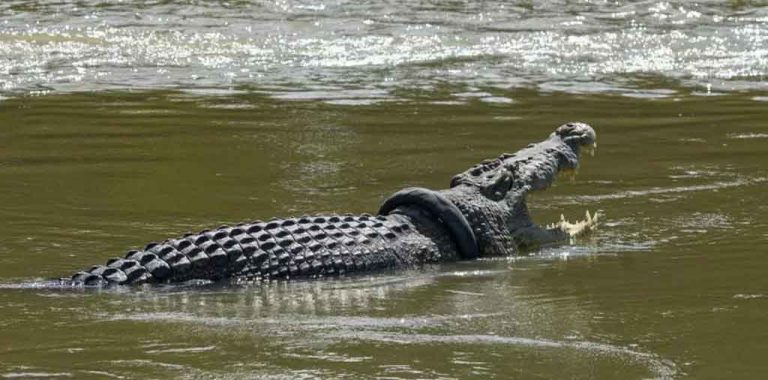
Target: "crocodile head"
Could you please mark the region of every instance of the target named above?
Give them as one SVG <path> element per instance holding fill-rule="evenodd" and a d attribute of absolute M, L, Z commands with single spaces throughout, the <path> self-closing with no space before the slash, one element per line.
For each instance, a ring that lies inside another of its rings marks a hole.
<path fill-rule="evenodd" d="M 575 172 L 579 165 L 579 159 L 582 152 L 596 148 L 596 134 L 593 128 L 585 123 L 571 122 L 558 127 L 546 140 L 528 146 L 515 153 L 506 153 L 495 159 L 486 160 L 455 176 L 451 182 L 451 189 L 445 192 L 467 217 L 481 245 L 481 251 L 492 254 L 507 254 L 525 247 L 539 245 L 551 240 L 564 239 L 592 229 L 596 224 L 596 219 L 587 213 L 587 219 L 573 224 L 562 219 L 557 223 L 544 227 L 537 227 L 530 217 L 526 203 L 526 196 L 529 192 L 546 189 L 552 184 L 560 171 Z"/>

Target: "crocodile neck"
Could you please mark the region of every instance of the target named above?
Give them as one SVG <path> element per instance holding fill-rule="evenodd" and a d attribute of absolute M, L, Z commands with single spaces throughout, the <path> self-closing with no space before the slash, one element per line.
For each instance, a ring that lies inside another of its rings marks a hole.
<path fill-rule="evenodd" d="M 421 264 L 460 260 L 460 255 L 455 242 L 450 232 L 444 224 L 435 218 L 433 214 L 421 207 L 414 205 L 403 205 L 394 209 L 387 217 L 403 221 L 412 225 L 415 232 L 422 238 L 433 243 L 429 249 L 414 250 L 410 251 L 415 255 L 412 263 Z"/>
<path fill-rule="evenodd" d="M 515 223 L 517 219 L 509 217 L 517 212 L 505 202 L 495 201 L 479 194 L 477 189 L 467 186 L 460 185 L 452 188 L 438 191 L 442 196 L 452 202 L 461 212 L 468 222 L 476 238 L 481 256 L 504 256 L 517 254 L 518 250 L 514 241 L 508 232 L 510 227 L 510 223 Z M 528 219 L 520 218 L 520 224 L 529 224 Z M 517 203 L 523 205 L 525 203 Z"/>

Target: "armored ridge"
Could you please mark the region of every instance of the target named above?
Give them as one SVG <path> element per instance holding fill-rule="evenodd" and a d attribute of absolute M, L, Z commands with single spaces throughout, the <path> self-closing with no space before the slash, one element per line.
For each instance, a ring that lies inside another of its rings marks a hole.
<path fill-rule="evenodd" d="M 217 280 L 232 278 L 255 281 L 304 277 L 341 275 L 346 273 L 400 267 L 417 263 L 438 262 L 440 252 L 452 252 L 451 247 L 439 247 L 436 243 L 417 231 L 417 227 L 407 218 L 399 215 L 383 216 L 342 216 L 335 215 L 271 220 L 267 222 L 259 221 L 192 234 L 160 243 L 151 243 L 143 249 L 128 252 L 125 257 L 111 259 L 107 263 L 76 274 L 72 278 L 73 283 L 90 285 L 156 283 L 176 283 L 194 279 Z"/>
<path fill-rule="evenodd" d="M 219 228 L 147 245 L 144 249 L 131 251 L 122 258 L 116 258 L 60 281 L 72 285 L 101 286 L 152 283 L 177 283 L 196 279 L 217 281 L 228 279 L 251 281 L 320 277 L 393 268 L 411 267 L 431 263 L 497 255 L 514 255 L 522 249 L 561 241 L 594 228 L 597 222 L 587 213 L 587 220 L 576 223 L 560 222 L 545 228 L 534 224 L 528 212 L 526 198 L 527 192 L 546 189 L 562 169 L 577 169 L 582 148 L 595 146 L 596 135 L 591 127 L 582 123 L 569 123 L 560 127 L 545 140 L 513 154 L 505 154 L 494 160 L 488 160 L 454 177 L 449 189 L 438 191 L 416 188 L 400 191 L 384 202 L 379 215 L 333 215 L 257 221 Z"/>

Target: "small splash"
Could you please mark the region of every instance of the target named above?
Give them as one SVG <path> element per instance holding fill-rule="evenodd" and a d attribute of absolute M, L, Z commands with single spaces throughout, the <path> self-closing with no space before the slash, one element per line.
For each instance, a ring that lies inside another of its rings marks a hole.
<path fill-rule="evenodd" d="M 235 110 L 246 110 L 255 109 L 259 107 L 253 104 L 245 103 L 205 103 L 200 105 L 201 107 L 211 109 Z"/>
<path fill-rule="evenodd" d="M 629 92 L 622 93 L 623 96 L 632 98 L 647 99 L 662 99 L 671 97 L 677 93 L 675 90 L 669 89 L 660 89 L 656 90 L 636 90 Z"/>
<path fill-rule="evenodd" d="M 212 345 L 210 346 L 196 347 L 176 348 L 158 349 L 145 351 L 146 353 L 151 354 L 156 354 L 179 353 L 195 353 L 211 351 L 216 349 L 216 346 Z"/>
<path fill-rule="evenodd" d="M 733 134 L 728 134 L 728 138 L 733 139 L 768 139 L 768 133 L 731 133 Z"/>
<path fill-rule="evenodd" d="M 706 231 L 710 229 L 721 229 L 732 228 L 732 223 L 729 217 L 721 214 L 707 213 L 698 213 L 698 212 L 688 216 L 680 218 L 677 222 L 681 227 L 686 228 Z"/>
<path fill-rule="evenodd" d="M 506 115 L 502 116 L 494 116 L 493 118 L 494 120 L 505 121 L 510 121 L 521 120 L 524 118 L 521 116 L 517 116 Z"/>
<path fill-rule="evenodd" d="M 671 169 L 679 171 L 678 174 L 669 175 L 669 178 L 676 179 L 692 178 L 713 177 L 725 174 L 713 169 L 689 167 L 675 167 Z"/>
<path fill-rule="evenodd" d="M 483 92 L 477 91 L 475 92 L 467 92 L 457 93 L 451 94 L 454 96 L 460 98 L 484 98 L 493 97 L 493 94 L 487 92 Z"/>
<path fill-rule="evenodd" d="M 506 97 L 494 96 L 490 96 L 492 97 L 488 97 L 480 98 L 480 101 L 487 103 L 494 104 L 510 104 L 514 103 L 513 99 Z"/>
<path fill-rule="evenodd" d="M 435 276 L 440 277 L 452 277 L 471 278 L 494 277 L 498 275 L 507 273 L 506 271 L 500 270 L 472 270 L 468 271 L 454 271 L 442 273 Z M 485 261 L 492 261 L 497 258 L 490 257 L 479 259 Z"/>
<path fill-rule="evenodd" d="M 736 294 L 732 297 L 735 299 L 739 299 L 748 300 L 755 299 L 768 298 L 768 296 L 764 294 Z"/>
<path fill-rule="evenodd" d="M 604 249 L 604 247 L 576 245 L 562 245 L 564 246 L 547 247 L 543 248 L 528 256 L 527 257 L 531 259 L 543 260 L 567 260 L 570 258 L 589 256 L 593 256 L 601 253 Z"/>
<path fill-rule="evenodd" d="M 47 372 L 9 372 L 2 375 L 0 375 L 4 378 L 9 379 L 15 379 L 46 378 L 59 378 L 66 377 L 68 378 L 74 376 L 70 373 L 66 372 L 51 373 Z"/>
<path fill-rule="evenodd" d="M 429 104 L 438 105 L 446 105 L 450 106 L 459 105 L 466 105 L 466 102 L 455 100 L 441 100 L 439 101 L 432 101 L 428 102 Z"/>
<path fill-rule="evenodd" d="M 0 282 L 0 289 L 34 290 L 39 289 L 39 290 L 50 289 L 75 289 L 68 282 L 55 280 L 41 279 L 34 279 L 32 280 L 22 280 L 18 282 Z"/>
<path fill-rule="evenodd" d="M 464 291 L 459 290 L 447 289 L 445 292 L 453 294 L 471 296 L 476 297 L 480 297 L 485 296 L 485 294 L 476 292 Z"/>

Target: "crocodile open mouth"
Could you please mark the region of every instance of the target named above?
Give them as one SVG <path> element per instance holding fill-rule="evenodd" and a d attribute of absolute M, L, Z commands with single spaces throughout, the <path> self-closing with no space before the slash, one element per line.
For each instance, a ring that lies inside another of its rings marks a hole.
<path fill-rule="evenodd" d="M 578 219 L 574 221 L 570 221 L 561 213 L 560 218 L 557 222 L 547 224 L 545 228 L 551 231 L 557 231 L 563 233 L 569 238 L 573 238 L 585 235 L 594 231 L 598 228 L 600 216 L 600 212 L 594 211 L 591 213 L 587 209 L 584 219 Z M 559 173 L 559 177 L 564 177 L 571 181 L 575 181 L 578 173 L 578 167 L 573 169 L 562 169 Z M 581 146 L 581 153 L 594 157 L 598 144 L 594 142 L 590 145 Z"/>

